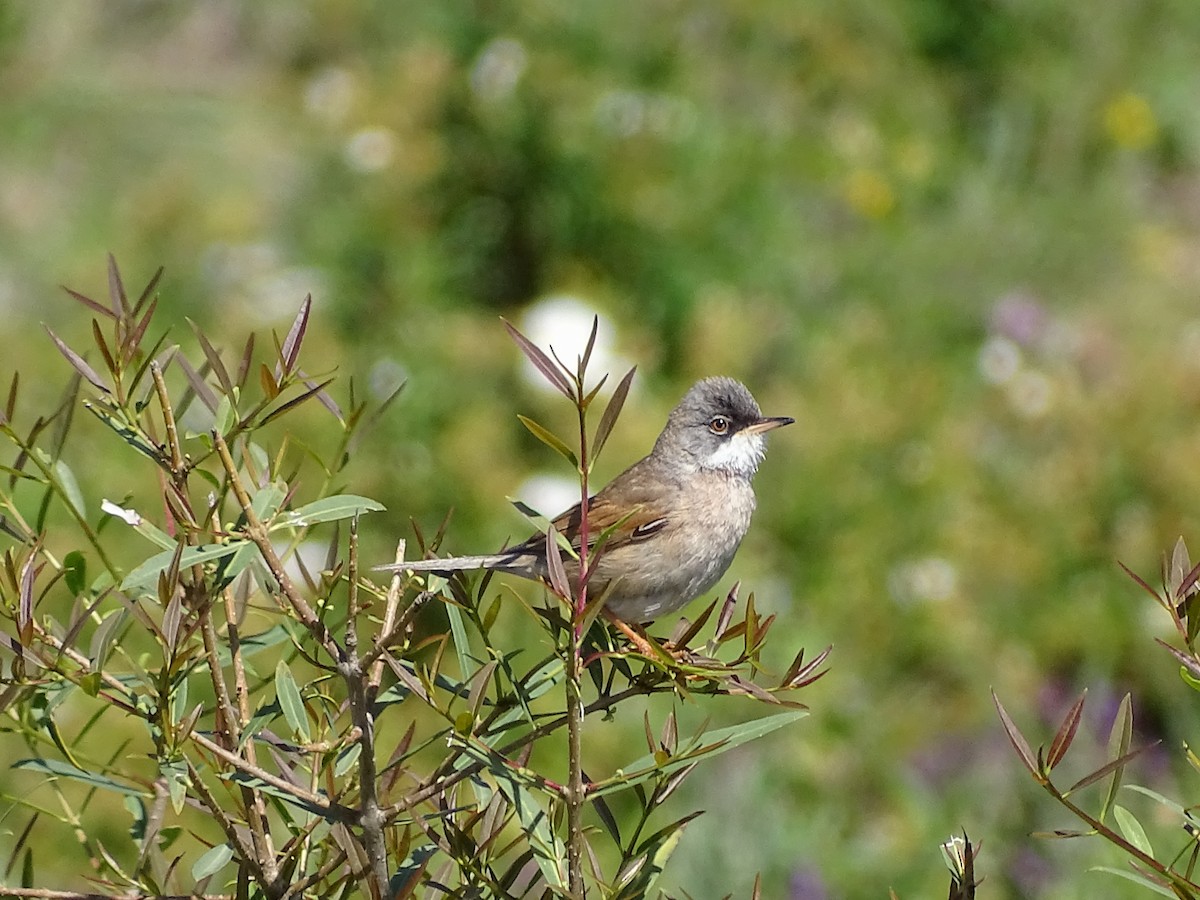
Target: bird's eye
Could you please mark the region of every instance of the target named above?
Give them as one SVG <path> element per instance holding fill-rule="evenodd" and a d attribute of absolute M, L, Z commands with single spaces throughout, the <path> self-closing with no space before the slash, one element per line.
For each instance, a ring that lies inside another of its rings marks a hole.
<path fill-rule="evenodd" d="M 730 420 L 724 416 L 718 415 L 709 420 L 708 426 L 710 431 L 717 436 L 728 434 L 730 427 Z"/>

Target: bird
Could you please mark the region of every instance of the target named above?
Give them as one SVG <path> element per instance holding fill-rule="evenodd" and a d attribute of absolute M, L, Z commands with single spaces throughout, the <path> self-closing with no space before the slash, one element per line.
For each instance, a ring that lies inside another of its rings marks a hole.
<path fill-rule="evenodd" d="M 651 451 L 599 490 L 587 503 L 590 573 L 587 584 L 590 597 L 605 596 L 603 613 L 616 624 L 638 626 L 678 610 L 711 588 L 728 569 L 748 528 L 757 503 L 751 482 L 765 456 L 767 432 L 794 423 L 793 417 L 765 415 L 746 386 L 731 377 L 717 376 L 696 381 L 671 412 Z M 376 570 L 438 573 L 483 569 L 549 582 L 546 534 L 541 532 L 496 554 L 425 559 L 378 566 Z M 580 503 L 553 519 L 553 526 L 578 552 L 581 541 Z M 577 584 L 579 559 L 562 554 L 569 585 Z M 613 529 L 593 556 L 594 544 L 607 529 Z M 636 631 L 624 626 L 622 630 L 641 647 Z"/>

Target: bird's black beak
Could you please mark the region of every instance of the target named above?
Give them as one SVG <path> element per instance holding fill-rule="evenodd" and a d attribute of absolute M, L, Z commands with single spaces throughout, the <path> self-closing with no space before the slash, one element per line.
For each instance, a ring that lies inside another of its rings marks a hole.
<path fill-rule="evenodd" d="M 750 434 L 761 434 L 780 427 L 793 424 L 795 419 L 791 417 L 765 417 L 746 426 L 743 431 Z"/>

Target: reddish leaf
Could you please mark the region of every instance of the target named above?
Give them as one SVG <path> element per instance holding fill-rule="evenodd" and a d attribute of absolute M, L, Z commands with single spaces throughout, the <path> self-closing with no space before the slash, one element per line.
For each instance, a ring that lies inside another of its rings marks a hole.
<path fill-rule="evenodd" d="M 93 318 L 92 323 L 93 338 L 105 361 L 107 369 L 110 373 L 115 375 L 117 367 L 113 357 L 110 352 L 97 320 Z"/>
<path fill-rule="evenodd" d="M 596 458 L 606 442 L 626 400 L 636 370 L 636 366 L 629 370 L 617 386 L 602 415 L 593 440 L 592 457 Z"/>
<path fill-rule="evenodd" d="M 993 689 L 992 697 L 1005 731 L 1011 743 L 1028 770 L 1040 780 L 1042 776 L 1039 768 L 1039 764 L 1028 743 L 1007 712 Z"/>
<path fill-rule="evenodd" d="M 1166 606 L 1171 605 L 1152 588 L 1151 588 L 1147 582 L 1135 573 L 1123 563 L 1119 562 L 1117 563 L 1125 572 L 1130 577 L 1145 590 L 1160 604 Z"/>
<path fill-rule="evenodd" d="M 280 379 L 285 375 L 291 373 L 295 366 L 308 325 L 312 304 L 312 298 L 310 294 L 305 297 L 284 341 L 281 350 L 281 366 L 276 368 L 276 378 Z"/>
<path fill-rule="evenodd" d="M 111 308 L 119 320 L 129 312 L 128 300 L 115 258 L 110 252 L 107 256 L 109 292 Z"/>
<path fill-rule="evenodd" d="M 560 367 L 510 323 L 502 317 L 501 321 L 514 341 L 534 366 L 545 376 L 549 383 L 570 400 L 574 401 L 574 394 L 571 386 Z"/>
<path fill-rule="evenodd" d="M 598 315 L 594 315 L 592 327 L 581 358 L 580 357 L 579 373 L 581 377 L 588 365 L 593 351 L 598 332 L 599 321 Z"/>
<path fill-rule="evenodd" d="M 111 319 L 115 319 L 116 317 L 113 311 L 109 308 L 88 297 L 65 286 L 61 286 L 63 290 L 75 299 L 92 310 Z"/>
<path fill-rule="evenodd" d="M 151 296 L 158 284 L 164 271 L 161 265 L 155 272 L 144 288 L 133 308 L 133 315 L 139 315 L 143 306 Z"/>
<path fill-rule="evenodd" d="M 50 329 L 46 327 L 47 332 L 59 350 L 76 371 L 98 389 L 105 393 L 111 393 L 98 374 L 76 353 L 70 348 Z"/>
<path fill-rule="evenodd" d="M 1047 769 L 1052 770 L 1065 756 L 1076 734 L 1086 696 L 1086 689 L 1067 713 L 1058 731 L 1052 741 L 1046 759 Z"/>
<path fill-rule="evenodd" d="M 224 393 L 232 403 L 234 399 L 234 393 L 233 384 L 216 348 L 212 345 L 198 325 L 190 319 L 186 319 L 195 334 L 205 356 Z"/>
<path fill-rule="evenodd" d="M 19 373 L 15 372 L 10 383 L 10 388 L 4 410 L 3 419 L 6 422 L 11 421 L 15 414 L 15 408 L 17 400 L 19 384 Z"/>
<path fill-rule="evenodd" d="M 1092 784 L 1123 767 L 1131 760 L 1148 750 L 1158 745 L 1162 741 L 1155 741 L 1150 744 L 1138 748 L 1122 755 L 1089 774 L 1084 776 L 1071 786 L 1063 795 L 1068 795 Z"/>
<path fill-rule="evenodd" d="M 219 404 L 215 394 L 203 378 L 192 366 L 184 354 L 180 353 L 176 357 L 192 389 L 210 412 L 215 414 Z M 178 407 L 183 408 L 186 404 L 181 402 Z"/>

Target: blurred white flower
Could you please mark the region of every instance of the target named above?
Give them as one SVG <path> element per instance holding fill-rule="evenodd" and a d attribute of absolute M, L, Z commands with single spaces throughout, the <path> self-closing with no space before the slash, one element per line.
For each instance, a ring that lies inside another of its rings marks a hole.
<path fill-rule="evenodd" d="M 1030 419 L 1043 417 L 1052 409 L 1054 397 L 1054 385 L 1044 373 L 1034 370 L 1022 370 L 1008 383 L 1006 393 L 1010 405 L 1017 414 Z"/>
<path fill-rule="evenodd" d="M 393 394 L 408 378 L 408 370 L 402 363 L 392 357 L 385 357 L 376 361 L 369 370 L 368 377 L 368 384 L 372 397 L 378 401 L 382 401 Z"/>
<path fill-rule="evenodd" d="M 947 600 L 956 593 L 958 586 L 958 569 L 952 562 L 941 557 L 929 556 L 901 563 L 894 567 L 888 577 L 888 585 L 893 598 L 901 604 Z"/>
<path fill-rule="evenodd" d="M 356 170 L 362 172 L 372 172 L 381 170 L 390 165 L 395 156 L 397 142 L 395 134 L 389 129 L 382 127 L 363 128 L 351 136 L 346 145 L 344 155 L 349 165 Z"/>
<path fill-rule="evenodd" d="M 312 77 L 305 87 L 304 100 L 305 109 L 312 115 L 330 124 L 339 124 L 348 116 L 359 93 L 359 87 L 356 77 L 349 71 L 340 67 L 329 67 L 322 70 Z"/>
<path fill-rule="evenodd" d="M 569 295 L 554 295 L 535 302 L 526 312 L 522 321 L 522 333 L 547 354 L 551 349 L 573 371 L 577 358 L 583 354 L 597 312 L 577 297 Z M 613 345 L 615 329 L 607 318 L 600 314 L 598 331 L 588 369 L 593 383 L 606 372 L 610 376 L 605 385 L 605 392 L 611 392 L 630 364 L 616 352 Z M 555 390 L 538 370 L 528 360 L 523 359 L 523 373 L 527 381 L 539 389 L 550 392 Z"/>
<path fill-rule="evenodd" d="M 520 42 L 510 37 L 498 37 L 487 44 L 477 57 L 471 71 L 470 78 L 472 90 L 482 100 L 493 103 L 506 99 L 513 93 L 528 65 L 528 53 Z"/>
<path fill-rule="evenodd" d="M 1021 368 L 1022 356 L 1020 347 L 1011 338 L 993 335 L 987 339 L 980 350 L 978 357 L 978 366 L 980 373 L 987 382 L 994 384 L 1003 384 L 1009 382 Z"/>
<path fill-rule="evenodd" d="M 578 482 L 574 479 L 561 475 L 537 474 L 525 480 L 517 489 L 516 498 L 529 507 L 547 518 L 552 518 L 580 501 L 580 490 Z"/>

